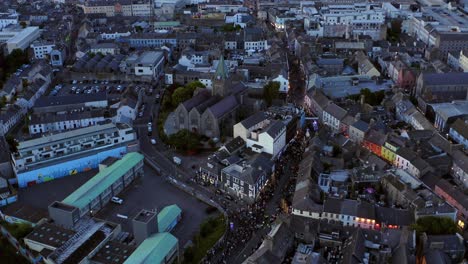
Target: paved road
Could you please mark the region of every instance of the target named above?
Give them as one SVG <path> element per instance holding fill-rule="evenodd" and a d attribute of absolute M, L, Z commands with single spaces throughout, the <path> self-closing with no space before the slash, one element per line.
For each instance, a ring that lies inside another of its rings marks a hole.
<path fill-rule="evenodd" d="M 144 177 L 131 185 L 118 196 L 125 201 L 122 205 L 113 204 L 111 203 L 104 208 L 98 213 L 97 217 L 121 224 L 123 231 L 132 232 L 131 219 L 142 209 L 155 209 L 160 210 L 167 205 L 176 204 L 182 209 L 183 218 L 172 233 L 179 239 L 180 246 L 184 246 L 187 241 L 191 240 L 198 230 L 200 225 L 208 216 L 206 213 L 207 205 L 188 194 L 176 188 L 162 177 L 156 174 L 153 169 L 145 165 L 144 170 Z M 117 214 L 126 215 L 128 219 L 117 217 Z"/>

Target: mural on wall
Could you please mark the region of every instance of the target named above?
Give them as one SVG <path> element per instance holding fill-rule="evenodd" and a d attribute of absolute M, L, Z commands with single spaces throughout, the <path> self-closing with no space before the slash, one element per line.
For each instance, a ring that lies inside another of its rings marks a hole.
<path fill-rule="evenodd" d="M 76 174 L 98 168 L 100 162 L 107 158 L 111 156 L 120 158 L 127 153 L 127 148 L 125 147 L 121 147 L 100 152 L 90 156 L 53 165 L 41 168 L 34 170 L 22 172 L 17 174 L 18 184 L 19 187 L 22 188 L 36 184 L 45 182 L 53 180 L 59 178 L 67 176 L 76 175 Z"/>

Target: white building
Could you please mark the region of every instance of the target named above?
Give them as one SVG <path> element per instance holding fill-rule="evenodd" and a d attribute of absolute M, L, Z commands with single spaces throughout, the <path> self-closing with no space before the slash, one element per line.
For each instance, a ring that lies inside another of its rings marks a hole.
<path fill-rule="evenodd" d="M 329 126 L 332 130 L 334 133 L 338 133 L 340 131 L 341 121 L 347 115 L 347 111 L 337 105 L 333 103 L 331 103 L 324 108 L 322 114 L 323 115 L 322 120 L 323 124 Z"/>
<path fill-rule="evenodd" d="M 97 124 L 107 119 L 104 116 L 103 111 L 99 110 L 95 111 L 87 110 L 80 112 L 76 111 L 65 114 L 57 114 L 53 113 L 45 114 L 33 114 L 30 119 L 28 127 L 30 135 L 40 134 L 44 133 L 53 132 L 62 132 L 62 131 L 80 128 L 97 125 Z"/>
<path fill-rule="evenodd" d="M 275 78 L 271 81 L 277 82 L 281 85 L 280 86 L 279 92 L 283 93 L 287 93 L 289 90 L 289 83 L 287 71 L 284 69 L 283 69 L 276 78 Z"/>
<path fill-rule="evenodd" d="M 468 125 L 465 121 L 461 119 L 457 119 L 451 126 L 449 130 L 449 134 L 452 139 L 458 143 L 463 145 L 465 149 L 468 149 Z"/>
<path fill-rule="evenodd" d="M 19 31 L 13 31 L 3 32 L 5 31 L 0 32 L 0 42 L 3 40 L 6 44 L 6 50 L 9 55 L 13 50 L 18 49 L 24 50 L 28 48 L 30 44 L 40 37 L 40 31 L 39 27 L 33 27 L 27 27 Z"/>
<path fill-rule="evenodd" d="M 18 31 L 0 31 L 0 42 L 6 42 L 6 50 L 9 55 L 13 50 L 18 49 L 24 50 L 30 47 L 31 43 L 40 37 L 41 33 L 38 27 L 27 27 Z"/>
<path fill-rule="evenodd" d="M 137 76 L 150 76 L 154 78 L 157 78 L 163 74 L 164 64 L 164 56 L 162 52 L 152 51 L 148 51 L 140 55 L 134 64 L 134 74 Z"/>
<path fill-rule="evenodd" d="M 100 43 L 95 45 L 94 45 L 90 48 L 89 52 L 96 54 L 100 53 L 101 54 L 106 55 L 110 54 L 111 55 L 115 55 L 119 53 L 119 48 L 117 44 L 113 43 Z"/>
<path fill-rule="evenodd" d="M 355 38 L 361 35 L 365 35 L 369 36 L 374 40 L 381 40 L 385 35 L 382 30 L 385 26 L 385 13 L 381 8 L 380 4 L 356 3 L 354 4 L 344 5 L 331 5 L 325 6 L 320 9 L 319 15 L 314 15 L 306 19 L 307 23 L 305 23 L 307 34 L 322 37 L 336 37 Z"/>
<path fill-rule="evenodd" d="M 13 162 L 16 173 L 28 170 L 35 166 L 42 166 L 47 162 L 52 162 L 59 158 L 65 158 L 77 157 L 86 152 L 93 151 L 106 146 L 111 146 L 136 140 L 136 135 L 134 131 L 130 126 L 123 124 L 103 124 L 64 132 L 45 136 L 38 138 L 19 142 L 18 151 L 13 157 Z"/>
<path fill-rule="evenodd" d="M 31 47 L 34 53 L 34 57 L 37 59 L 44 59 L 48 57 L 53 49 L 55 48 L 55 44 L 51 43 L 34 42 L 30 47 Z"/>
<path fill-rule="evenodd" d="M 256 152 L 262 153 L 262 152 L 270 154 L 274 157 L 283 149 L 286 143 L 286 125 L 281 121 L 270 119 L 264 112 L 260 112 L 234 125 L 233 137 L 235 138 L 239 136 L 246 142 L 248 148 L 250 148 Z"/>
<path fill-rule="evenodd" d="M 457 150 L 452 153 L 452 159 L 453 163 L 452 166 L 451 173 L 456 182 L 465 188 L 468 188 L 468 158 L 462 151 L 458 150 Z"/>
<path fill-rule="evenodd" d="M 13 12 L 5 13 L 0 13 L 0 30 L 10 25 L 14 25 L 18 24 L 18 19 L 19 15 L 14 11 Z"/>

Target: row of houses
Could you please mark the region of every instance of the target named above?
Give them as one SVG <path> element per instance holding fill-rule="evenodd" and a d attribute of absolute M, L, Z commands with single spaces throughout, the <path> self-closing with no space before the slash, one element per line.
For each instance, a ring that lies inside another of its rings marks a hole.
<path fill-rule="evenodd" d="M 25 116 L 28 111 L 32 109 L 36 102 L 45 92 L 51 83 L 52 73 L 52 68 L 42 60 L 31 65 L 24 65 L 14 74 L 8 79 L 0 93 L 0 98 L 4 98 L 7 104 L 4 108 L 0 109 L 0 135 L 4 135 L 9 131 Z"/>

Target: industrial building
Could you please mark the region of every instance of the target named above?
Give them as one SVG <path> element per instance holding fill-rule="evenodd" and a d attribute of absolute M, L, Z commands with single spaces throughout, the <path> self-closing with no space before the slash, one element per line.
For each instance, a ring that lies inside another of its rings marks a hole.
<path fill-rule="evenodd" d="M 131 151 L 137 151 L 139 146 L 135 131 L 128 125 L 119 123 L 115 124 L 109 123 L 110 124 L 97 125 L 56 134 L 48 135 L 40 138 L 19 142 L 17 153 L 13 154 L 12 158 L 18 186 L 22 188 L 32 185 L 75 174 L 97 168 L 99 163 L 109 157 L 121 157 Z M 64 129 L 74 129 L 72 127 Z"/>
<path fill-rule="evenodd" d="M 6 42 L 6 54 L 10 54 L 13 50 L 18 49 L 24 50 L 28 48 L 30 44 L 40 37 L 41 33 L 39 27 L 33 26 L 31 27 L 27 27 L 23 29 L 19 30 L 8 30 L 0 31 L 0 42 Z"/>
<path fill-rule="evenodd" d="M 100 169 L 99 173 L 94 176 L 79 188 L 67 197 L 60 203 L 56 202 L 49 206 L 49 214 L 56 222 L 66 226 L 74 225 L 78 216 L 74 208 L 79 209 L 79 218 L 89 214 L 94 214 L 107 204 L 113 196 L 117 196 L 121 191 L 137 178 L 143 176 L 143 155 L 136 152 L 132 152 L 127 154 L 119 160 L 115 161 L 112 157 L 99 165 Z M 66 206 L 70 206 L 68 210 Z"/>

